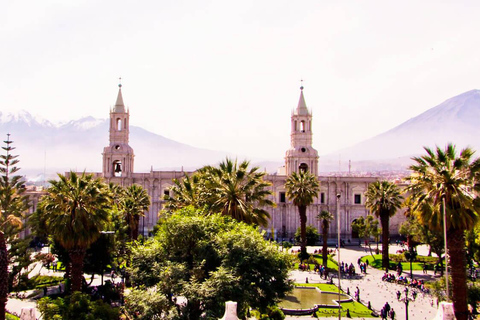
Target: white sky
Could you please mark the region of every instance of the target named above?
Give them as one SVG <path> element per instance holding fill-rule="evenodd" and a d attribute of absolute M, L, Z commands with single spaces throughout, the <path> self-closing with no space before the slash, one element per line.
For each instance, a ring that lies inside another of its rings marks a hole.
<path fill-rule="evenodd" d="M 381 133 L 460 93 L 477 88 L 480 74 L 480 1 L 401 1 L 241 0 L 109 1 L 87 0 L 5 0 L 0 11 L 0 111 L 26 110 L 54 122 L 72 120 L 89 115 L 105 119 L 116 98 L 118 77 L 122 77 L 124 102 L 130 108 L 131 123 L 172 139 L 198 147 L 227 151 L 253 157 L 281 160 L 289 145 L 290 113 L 298 103 L 300 79 L 304 79 L 306 105 L 313 110 L 314 147 L 323 154 L 351 145 Z"/>

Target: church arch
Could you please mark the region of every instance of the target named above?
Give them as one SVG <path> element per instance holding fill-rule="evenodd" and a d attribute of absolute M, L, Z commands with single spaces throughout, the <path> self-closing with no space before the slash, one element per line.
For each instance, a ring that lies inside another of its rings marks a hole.
<path fill-rule="evenodd" d="M 355 228 L 351 228 L 351 237 L 352 239 L 356 239 L 359 238 L 359 235 L 357 231 L 355 230 L 353 229 Z M 350 225 L 351 225 L 358 219 L 353 219 Z"/>
<path fill-rule="evenodd" d="M 122 162 L 119 160 L 115 160 L 112 164 L 112 171 L 115 177 L 121 177 L 122 175 L 123 169 Z"/>
<path fill-rule="evenodd" d="M 308 165 L 305 163 L 301 163 L 299 167 L 299 171 L 302 172 L 307 172 L 308 170 Z"/>
<path fill-rule="evenodd" d="M 118 131 L 122 131 L 122 120 L 121 118 L 117 118 L 116 121 L 116 126 Z"/>

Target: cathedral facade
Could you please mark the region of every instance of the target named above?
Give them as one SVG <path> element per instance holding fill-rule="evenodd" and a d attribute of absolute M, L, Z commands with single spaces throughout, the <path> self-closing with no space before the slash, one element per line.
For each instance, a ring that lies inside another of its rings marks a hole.
<path fill-rule="evenodd" d="M 312 114 L 305 102 L 303 87 L 301 87 L 299 102 L 291 115 L 291 148 L 285 152 L 285 166 L 279 169 L 277 173 L 267 175 L 263 178 L 271 183 L 272 199 L 278 206 L 271 208 L 267 208 L 271 216 L 268 227 L 264 228 L 269 236 L 277 240 L 284 239 L 290 239 L 300 225 L 298 210 L 286 196 L 285 182 L 289 174 L 303 170 L 308 170 L 317 176 L 320 182 L 320 192 L 314 203 L 307 208 L 307 225 L 311 225 L 321 232 L 321 223 L 315 218 L 323 209 L 332 213 L 335 217 L 331 225 L 329 238 L 337 237 L 337 221 L 340 219 L 340 228 L 341 238 L 346 241 L 359 238 L 351 228 L 352 221 L 362 216 L 364 217 L 369 213 L 365 206 L 365 199 L 364 194 L 369 184 L 379 179 L 374 177 L 336 176 L 318 176 L 318 153 L 312 146 L 313 135 L 312 130 Z M 129 110 L 124 106 L 121 84 L 119 89 L 115 105 L 110 111 L 110 124 L 109 145 L 105 147 L 102 154 L 103 158 L 102 172 L 94 174 L 98 177 L 102 177 L 107 183 L 111 182 L 125 187 L 134 184 L 138 184 L 148 191 L 151 201 L 150 209 L 140 221 L 140 234 L 148 235 L 158 221 L 158 215 L 164 205 L 163 196 L 169 194 L 173 178 L 179 179 L 192 172 L 174 171 L 153 171 L 141 173 L 134 172 L 134 150 L 129 144 Z M 392 235 L 398 234 L 398 226 L 404 219 L 402 213 L 397 213 L 390 221 L 390 231 Z"/>

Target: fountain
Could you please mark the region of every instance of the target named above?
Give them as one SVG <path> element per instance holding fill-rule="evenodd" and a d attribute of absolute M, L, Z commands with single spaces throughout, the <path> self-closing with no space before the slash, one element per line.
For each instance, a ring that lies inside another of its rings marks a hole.
<path fill-rule="evenodd" d="M 297 286 L 285 298 L 280 301 L 279 306 L 285 315 L 304 315 L 311 314 L 319 308 L 339 308 L 340 304 L 338 303 L 353 301 L 352 297 L 346 294 L 340 294 L 342 300 L 338 301 L 338 292 L 326 292 L 314 287 L 303 287 Z"/>

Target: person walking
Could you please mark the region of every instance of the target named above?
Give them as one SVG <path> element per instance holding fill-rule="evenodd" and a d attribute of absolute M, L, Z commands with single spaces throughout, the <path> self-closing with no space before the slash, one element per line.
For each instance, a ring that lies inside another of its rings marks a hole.
<path fill-rule="evenodd" d="M 395 312 L 393 308 L 392 308 L 389 313 L 390 319 L 393 320 L 395 319 Z"/>

